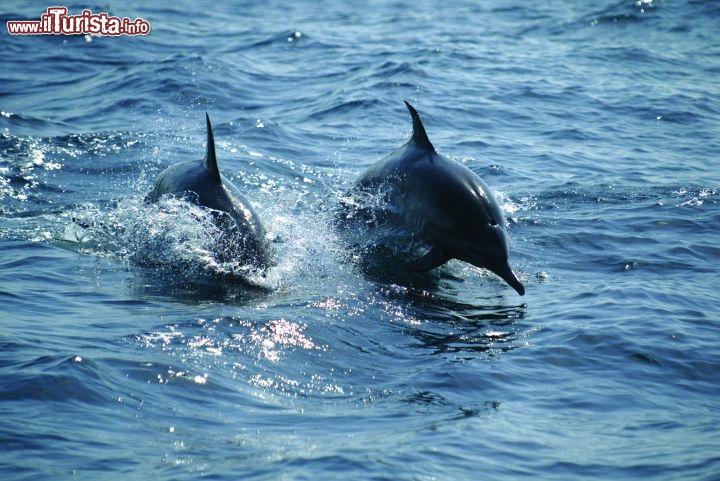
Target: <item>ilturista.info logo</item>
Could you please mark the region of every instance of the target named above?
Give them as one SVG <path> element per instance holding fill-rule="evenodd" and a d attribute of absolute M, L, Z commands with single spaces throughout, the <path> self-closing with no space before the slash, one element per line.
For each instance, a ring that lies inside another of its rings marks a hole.
<path fill-rule="evenodd" d="M 133 20 L 111 16 L 106 13 L 93 14 L 90 10 L 86 9 L 77 15 L 68 15 L 67 7 L 55 6 L 47 8 L 46 13 L 42 14 L 40 20 L 20 20 L 7 22 L 8 33 L 12 35 L 98 35 L 108 36 L 131 35 L 146 35 L 150 33 L 151 27 L 149 23 L 140 18 Z"/>

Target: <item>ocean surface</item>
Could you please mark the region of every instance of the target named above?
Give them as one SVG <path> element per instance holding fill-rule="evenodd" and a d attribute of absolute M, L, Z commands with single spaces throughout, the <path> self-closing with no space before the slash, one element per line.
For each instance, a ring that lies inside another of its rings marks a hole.
<path fill-rule="evenodd" d="M 148 21 L 152 32 L 142 36 L 8 35 L 7 20 L 39 20 L 51 3 L 6 0 L 0 5 L 0 478 L 6 480 L 69 479 L 362 480 L 719 480 L 720 468 L 720 2 L 708 0 L 391 1 L 131 2 L 65 4 L 70 15 L 90 11 Z M 367 277 L 333 227 L 332 214 L 342 194 L 367 167 L 408 140 L 412 127 L 403 99 L 416 107 L 437 150 L 477 172 L 495 193 L 508 220 L 512 265 L 527 288 L 524 298 L 492 274 L 457 261 L 411 282 Z M 276 265 L 252 286 L 207 273 L 214 238 L 199 208 L 173 198 L 156 207 L 142 203 L 157 173 L 172 163 L 205 156 L 205 111 L 213 120 L 220 169 L 254 205 L 271 239 Z"/>

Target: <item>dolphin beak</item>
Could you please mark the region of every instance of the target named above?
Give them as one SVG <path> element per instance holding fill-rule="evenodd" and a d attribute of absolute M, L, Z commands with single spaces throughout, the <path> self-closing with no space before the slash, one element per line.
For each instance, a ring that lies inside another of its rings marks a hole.
<path fill-rule="evenodd" d="M 523 296 L 525 293 L 525 289 L 523 285 L 512 270 L 507 260 L 499 257 L 485 255 L 481 252 L 471 247 L 466 250 L 465 254 L 461 259 L 477 267 L 484 268 L 489 270 L 497 275 L 509 285 L 516 290 L 519 295 Z"/>
<path fill-rule="evenodd" d="M 525 295 L 525 290 L 524 286 L 517 277 L 510 267 L 507 261 L 500 261 L 491 264 L 485 267 L 496 274 L 501 278 L 509 285 L 515 289 L 520 296 Z"/>

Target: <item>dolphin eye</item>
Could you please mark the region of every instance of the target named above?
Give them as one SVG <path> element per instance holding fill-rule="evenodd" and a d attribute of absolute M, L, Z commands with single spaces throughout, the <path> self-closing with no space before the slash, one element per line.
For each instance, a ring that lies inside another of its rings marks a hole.
<path fill-rule="evenodd" d="M 493 226 L 497 226 L 498 224 L 496 220 L 494 219 L 496 218 L 491 217 L 490 220 L 490 225 Z"/>

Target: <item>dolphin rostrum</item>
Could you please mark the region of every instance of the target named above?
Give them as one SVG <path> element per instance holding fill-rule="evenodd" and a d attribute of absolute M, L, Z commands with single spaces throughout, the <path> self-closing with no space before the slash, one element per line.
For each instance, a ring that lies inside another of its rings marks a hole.
<path fill-rule="evenodd" d="M 152 189 L 145 198 L 146 202 L 156 203 L 163 195 L 172 195 L 183 198 L 212 210 L 215 223 L 220 229 L 223 235 L 218 246 L 218 252 L 220 259 L 240 262 L 241 264 L 263 269 L 269 266 L 269 254 L 264 229 L 257 215 L 250 204 L 233 184 L 220 173 L 217 163 L 212 125 L 206 113 L 207 133 L 207 147 L 205 159 L 180 162 L 170 166 L 159 174 Z"/>
<path fill-rule="evenodd" d="M 361 211 L 368 198 L 372 198 L 373 221 L 364 223 L 377 225 L 392 223 L 429 248 L 426 253 L 408 263 L 407 268 L 413 271 L 427 271 L 442 265 L 454 258 L 492 271 L 523 296 L 525 288 L 508 264 L 509 250 L 504 218 L 495 198 L 482 179 L 467 167 L 438 153 L 430 141 L 417 111 L 406 101 L 413 123 L 413 135 L 407 143 L 370 167 L 356 182 L 349 192 L 344 204 Z"/>

